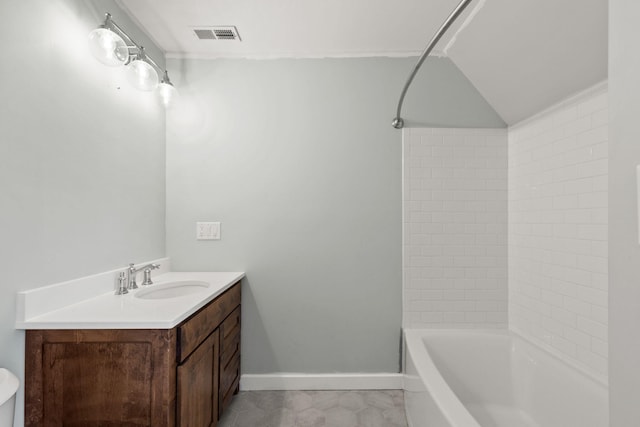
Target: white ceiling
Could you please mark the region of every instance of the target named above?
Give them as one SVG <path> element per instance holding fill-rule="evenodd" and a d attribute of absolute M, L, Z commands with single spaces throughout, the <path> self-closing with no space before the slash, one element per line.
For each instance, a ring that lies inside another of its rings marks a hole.
<path fill-rule="evenodd" d="M 179 0 L 119 0 L 119 4 L 135 19 L 170 56 L 181 55 L 204 57 L 317 57 L 332 56 L 413 55 L 422 51 L 426 42 L 459 0 Z M 219 40 L 199 40 L 193 35 L 192 27 L 235 25 L 243 42 Z"/>
<path fill-rule="evenodd" d="M 238 57 L 246 58 L 307 57 L 405 56 L 418 54 L 460 0 L 139 0 L 116 0 L 170 57 L 197 57 L 201 58 Z M 473 16 L 455 38 L 455 44 L 446 52 L 507 123 L 512 124 L 529 116 L 573 93 L 606 79 L 607 74 L 607 0 L 474 0 L 465 13 L 437 47 L 443 50 L 466 19 Z M 220 40 L 198 40 L 192 31 L 193 27 L 236 25 L 242 42 Z"/>

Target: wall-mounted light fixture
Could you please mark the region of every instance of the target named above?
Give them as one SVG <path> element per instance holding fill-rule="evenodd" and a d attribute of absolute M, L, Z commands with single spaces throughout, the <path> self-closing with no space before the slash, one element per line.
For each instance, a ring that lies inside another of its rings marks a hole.
<path fill-rule="evenodd" d="M 89 34 L 89 46 L 92 53 L 101 63 L 110 66 L 126 66 L 127 79 L 135 88 L 145 91 L 151 91 L 156 89 L 163 104 L 168 107 L 174 102 L 178 95 L 178 91 L 169 80 L 168 71 L 161 69 L 158 65 L 145 51 L 144 47 L 136 42 L 120 27 L 114 22 L 110 14 L 106 13 L 105 22 Z M 159 82 L 159 72 L 163 79 Z"/>

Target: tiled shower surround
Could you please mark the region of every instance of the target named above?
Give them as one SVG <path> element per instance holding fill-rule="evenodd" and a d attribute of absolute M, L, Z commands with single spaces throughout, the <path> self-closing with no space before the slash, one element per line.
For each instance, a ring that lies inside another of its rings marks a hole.
<path fill-rule="evenodd" d="M 404 328 L 485 328 L 508 327 L 572 364 L 602 380 L 607 381 L 608 313 L 608 108 L 606 84 L 600 84 L 506 130 L 450 129 L 404 129 Z"/>
<path fill-rule="evenodd" d="M 555 352 L 573 364 L 605 379 L 607 374 L 607 331 L 608 283 L 607 274 L 608 216 L 608 115 L 606 86 L 600 85 L 509 130 L 509 327 Z"/>
<path fill-rule="evenodd" d="M 416 128 L 404 130 L 404 328 L 504 328 L 507 321 L 507 129 L 467 129 Z"/>

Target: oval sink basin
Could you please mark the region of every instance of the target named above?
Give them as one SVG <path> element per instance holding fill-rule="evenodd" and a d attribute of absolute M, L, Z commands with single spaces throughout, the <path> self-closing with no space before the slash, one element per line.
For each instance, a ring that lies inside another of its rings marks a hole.
<path fill-rule="evenodd" d="M 208 282 L 196 281 L 180 281 L 178 282 L 173 282 L 155 285 L 153 285 L 149 288 L 140 290 L 133 295 L 137 298 L 146 299 L 167 299 L 180 297 L 205 291 L 209 286 Z"/>

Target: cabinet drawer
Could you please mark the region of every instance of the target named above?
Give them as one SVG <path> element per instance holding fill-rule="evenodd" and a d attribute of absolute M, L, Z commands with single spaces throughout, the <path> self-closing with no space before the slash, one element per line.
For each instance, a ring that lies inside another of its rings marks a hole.
<path fill-rule="evenodd" d="M 223 412 L 230 404 L 234 394 L 238 387 L 239 383 L 239 375 L 233 382 L 226 393 L 227 394 L 220 394 L 220 401 L 219 406 L 220 414 L 224 413 Z"/>
<path fill-rule="evenodd" d="M 240 371 L 240 351 L 234 353 L 227 364 L 221 364 L 220 375 L 220 396 L 226 396 L 230 390 L 235 389 L 234 385 L 239 377 Z"/>
<path fill-rule="evenodd" d="M 241 290 L 240 283 L 238 282 L 178 327 L 178 348 L 177 359 L 179 363 L 186 359 L 196 348 L 202 342 L 203 342 L 240 303 L 241 299 Z"/>
<path fill-rule="evenodd" d="M 241 307 L 239 306 L 225 319 L 220 328 L 220 335 L 222 362 L 224 366 L 233 354 L 239 349 L 240 345 L 241 315 Z"/>

